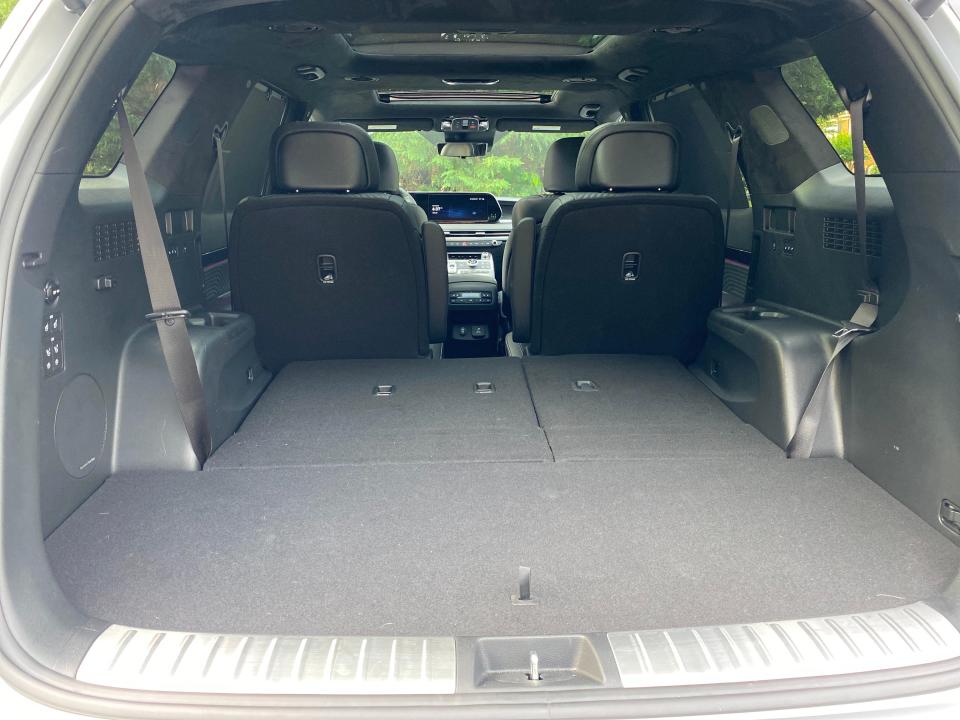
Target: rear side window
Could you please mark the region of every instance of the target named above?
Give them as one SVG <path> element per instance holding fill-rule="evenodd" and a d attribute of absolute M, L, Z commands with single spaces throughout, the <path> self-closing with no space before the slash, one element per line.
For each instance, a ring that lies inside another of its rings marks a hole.
<path fill-rule="evenodd" d="M 126 95 L 124 100 L 131 127 L 135 133 L 176 72 L 175 61 L 155 53 L 150 57 Z M 115 115 L 105 132 L 101 137 L 84 169 L 83 176 L 88 177 L 103 177 L 112 173 L 122 154 L 118 122 Z"/>
<path fill-rule="evenodd" d="M 853 172 L 853 147 L 849 114 L 829 77 L 817 58 L 812 57 L 785 65 L 781 69 L 784 80 L 815 121 L 849 170 Z M 881 175 L 869 148 L 865 146 L 865 161 L 866 175 Z"/>
<path fill-rule="evenodd" d="M 262 195 L 267 175 L 271 141 L 273 133 L 282 121 L 287 103 L 286 98 L 259 83 L 255 83 L 237 114 L 227 126 L 223 140 L 225 187 L 228 214 L 232 214 L 234 208 L 245 197 Z M 223 207 L 221 198 L 218 168 L 214 164 L 204 195 L 202 222 L 203 253 L 214 252 L 227 246 L 227 239 L 222 218 Z"/>

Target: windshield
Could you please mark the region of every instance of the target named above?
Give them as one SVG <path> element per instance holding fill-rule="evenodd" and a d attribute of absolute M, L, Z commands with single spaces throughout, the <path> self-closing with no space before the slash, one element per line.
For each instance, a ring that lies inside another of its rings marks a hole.
<path fill-rule="evenodd" d="M 499 132 L 487 155 L 477 158 L 462 159 L 438 156 L 436 142 L 424 132 L 372 132 L 373 139 L 388 145 L 396 152 L 399 167 L 401 186 L 407 191 L 487 192 L 499 197 L 522 197 L 541 193 L 543 189 L 541 177 L 547 150 L 556 139 L 580 134 L 517 132 Z"/>

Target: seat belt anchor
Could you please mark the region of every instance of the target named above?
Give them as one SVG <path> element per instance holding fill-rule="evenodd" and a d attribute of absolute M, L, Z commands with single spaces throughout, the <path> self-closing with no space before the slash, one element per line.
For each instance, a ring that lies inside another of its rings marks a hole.
<path fill-rule="evenodd" d="M 743 135 L 742 126 L 734 126 L 728 121 L 725 125 L 727 134 L 731 143 L 732 144 L 742 139 Z"/>
<path fill-rule="evenodd" d="M 191 317 L 190 311 L 181 309 L 147 313 L 145 320 L 154 322 L 163 321 L 167 326 L 172 326 L 178 318 L 185 320 Z"/>
<path fill-rule="evenodd" d="M 212 138 L 215 144 L 219 141 L 223 141 L 228 130 L 229 122 L 225 121 L 222 125 L 215 125 L 212 132 Z"/>
<path fill-rule="evenodd" d="M 864 289 L 857 291 L 857 293 L 863 303 L 874 305 L 879 305 L 880 299 L 880 294 L 878 289 Z"/>
<path fill-rule="evenodd" d="M 839 340 L 852 335 L 865 335 L 874 332 L 874 328 L 870 328 L 852 323 L 845 322 L 842 327 L 833 333 L 833 337 Z"/>
<path fill-rule="evenodd" d="M 118 93 L 113 102 L 111 108 L 111 112 L 116 113 L 123 102 L 128 89 L 125 85 Z"/>
<path fill-rule="evenodd" d="M 868 86 L 864 86 L 859 93 L 852 96 L 845 86 L 839 86 L 838 93 L 843 104 L 849 110 L 855 102 L 862 100 L 865 109 L 870 105 L 873 99 L 872 92 Z"/>

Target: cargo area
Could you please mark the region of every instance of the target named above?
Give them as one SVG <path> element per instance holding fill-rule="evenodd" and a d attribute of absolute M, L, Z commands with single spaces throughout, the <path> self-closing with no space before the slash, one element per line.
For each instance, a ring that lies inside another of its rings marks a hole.
<path fill-rule="evenodd" d="M 879 610 L 935 596 L 955 577 L 960 549 L 850 464 L 838 458 L 795 460 L 726 408 L 687 368 L 671 358 L 631 356 L 570 356 L 449 360 L 329 361 L 291 364 L 279 373 L 237 432 L 219 448 L 200 472 L 127 472 L 113 475 L 46 540 L 46 551 L 66 597 L 87 615 L 112 623 L 165 630 L 302 635 L 549 635 L 752 622 Z M 514 604 L 520 565 L 531 567 L 533 604 Z"/>

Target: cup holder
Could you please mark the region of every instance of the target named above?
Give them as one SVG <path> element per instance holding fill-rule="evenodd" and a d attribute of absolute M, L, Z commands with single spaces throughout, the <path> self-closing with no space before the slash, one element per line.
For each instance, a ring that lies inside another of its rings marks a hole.
<path fill-rule="evenodd" d="M 757 306 L 742 306 L 723 310 L 724 313 L 751 321 L 774 320 L 779 320 L 788 318 L 790 316 L 785 313 Z"/>

